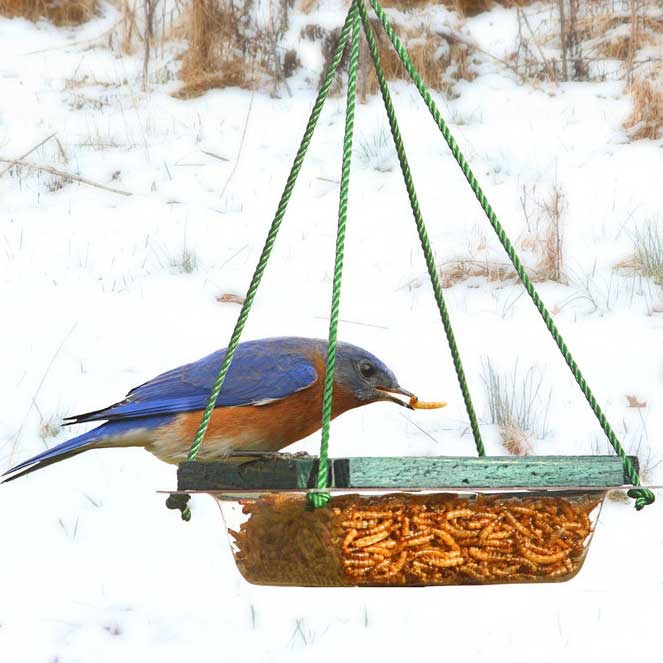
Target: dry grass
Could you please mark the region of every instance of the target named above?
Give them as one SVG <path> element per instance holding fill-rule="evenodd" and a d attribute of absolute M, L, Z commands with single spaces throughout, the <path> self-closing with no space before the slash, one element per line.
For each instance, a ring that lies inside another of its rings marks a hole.
<path fill-rule="evenodd" d="M 180 75 L 185 84 L 176 95 L 182 99 L 197 96 L 209 89 L 235 86 L 249 89 L 260 85 L 276 87 L 300 65 L 295 53 L 281 51 L 280 42 L 288 26 L 288 0 L 273 0 L 260 20 L 252 0 L 246 0 L 241 4 L 228 0 L 193 0 L 185 17 L 187 32 L 188 47 L 184 55 Z"/>
<path fill-rule="evenodd" d="M 411 60 L 428 88 L 448 94 L 455 82 L 462 79 L 473 80 L 475 75 L 471 68 L 471 48 L 466 44 L 455 40 L 452 35 L 433 31 L 426 25 L 420 25 L 415 28 L 406 28 L 394 21 L 393 27 L 406 47 Z M 409 80 L 409 76 L 401 62 L 399 57 L 379 23 L 374 19 L 371 23 L 376 38 L 382 66 L 386 80 Z M 365 102 L 369 96 L 379 93 L 378 82 L 365 38 L 362 33 L 360 60 L 358 79 L 358 94 L 361 101 Z M 309 25 L 302 29 L 302 37 L 313 41 L 320 40 L 325 60 L 322 77 L 327 69 L 337 44 L 340 30 L 326 31 L 316 25 Z M 339 69 L 347 70 L 348 53 L 347 49 Z M 332 92 L 337 94 L 344 88 L 338 78 Z"/>
<path fill-rule="evenodd" d="M 598 21 L 601 31 L 597 32 L 596 26 L 593 28 L 594 36 L 598 43 L 596 54 L 600 57 L 623 62 L 628 82 L 633 83 L 633 75 L 637 55 L 644 47 L 661 43 L 661 34 L 663 30 L 663 21 L 651 16 L 646 12 L 647 4 L 641 0 L 630 0 L 631 5 L 629 14 L 621 17 L 610 16 L 602 21 Z"/>
<path fill-rule="evenodd" d="M 489 359 L 483 361 L 482 378 L 490 412 L 490 422 L 497 425 L 503 448 L 512 455 L 527 455 L 532 451 L 531 436 L 542 438 L 547 434 L 547 418 L 551 395 L 550 391 L 544 404 L 542 400 L 543 378 L 534 367 L 530 367 L 523 376 L 516 361 L 512 375 L 499 374 Z"/>
<path fill-rule="evenodd" d="M 527 6 L 533 4 L 539 0 L 496 0 L 496 4 L 509 8 L 516 7 L 522 7 Z"/>
<path fill-rule="evenodd" d="M 34 21 L 44 18 L 59 26 L 66 25 L 79 25 L 87 21 L 97 13 L 97 0 L 0 0 L 0 14 L 9 17 L 22 17 Z"/>
<path fill-rule="evenodd" d="M 248 87 L 248 83 L 245 63 L 236 53 L 233 45 L 235 38 L 236 19 L 233 14 L 232 5 L 219 4 L 213 0 L 193 0 L 188 10 L 188 47 L 184 55 L 180 75 L 186 85 L 176 94 L 181 98 L 188 98 L 200 95 L 210 88 L 231 86 Z"/>
<path fill-rule="evenodd" d="M 406 11 L 430 6 L 436 0 L 381 0 L 380 3 L 384 8 L 396 8 L 402 11 Z M 452 0 L 447 1 L 442 4 L 451 4 Z"/>
<path fill-rule="evenodd" d="M 493 0 L 452 0 L 451 6 L 462 16 L 472 17 L 489 10 L 493 7 L 494 3 Z"/>
<path fill-rule="evenodd" d="M 633 251 L 631 256 L 615 265 L 616 269 L 638 274 L 650 279 L 658 285 L 663 287 L 663 223 L 652 220 L 640 228 L 636 228 L 631 237 Z"/>
<path fill-rule="evenodd" d="M 628 393 L 625 397 L 627 401 L 627 407 L 634 409 L 645 408 L 647 407 L 647 402 L 641 400 L 636 396 Z"/>
<path fill-rule="evenodd" d="M 659 81 L 643 77 L 634 78 L 630 88 L 633 104 L 632 112 L 624 123 L 624 127 L 632 140 L 650 139 L 655 140 L 662 137 L 663 123 L 663 86 Z M 659 77 L 662 72 L 659 67 Z"/>
<path fill-rule="evenodd" d="M 527 11 L 518 4 L 516 12 L 518 29 L 515 49 L 509 57 L 510 67 L 519 77 L 524 82 L 546 81 L 557 83 L 560 79 L 560 67 L 556 61 L 546 54 L 544 47 L 546 36 L 542 31 L 543 26 L 534 24 L 529 20 Z M 559 32 L 562 28 L 554 28 L 555 35 Z M 567 43 L 565 39 L 560 38 L 563 43 Z M 562 53 L 567 53 L 565 48 Z M 564 54 L 561 60 L 565 60 Z"/>
<path fill-rule="evenodd" d="M 539 261 L 535 270 L 542 279 L 559 282 L 563 280 L 563 274 L 562 270 L 563 260 L 562 225 L 562 216 L 566 206 L 564 193 L 559 185 L 554 185 L 550 195 L 541 202 L 542 222 L 540 229 L 541 233 L 539 249 L 540 253 Z"/>
<path fill-rule="evenodd" d="M 499 427 L 500 440 L 503 448 L 508 454 L 516 456 L 527 456 L 533 451 L 531 442 L 527 434 L 515 424 L 506 424 Z"/>
<path fill-rule="evenodd" d="M 169 266 L 174 273 L 191 274 L 197 271 L 199 267 L 199 262 L 198 255 L 188 247 L 187 248 L 186 242 L 178 254 L 171 256 L 169 260 Z"/>
<path fill-rule="evenodd" d="M 500 282 L 511 281 L 517 278 L 517 274 L 511 265 L 509 264 L 485 260 L 484 261 L 471 259 L 459 259 L 445 262 L 439 266 L 439 270 L 440 282 L 443 288 L 448 288 L 474 277 L 484 278 L 491 282 Z"/>
<path fill-rule="evenodd" d="M 392 137 L 388 129 L 383 128 L 369 136 L 359 136 L 356 140 L 356 149 L 358 165 L 363 168 L 371 169 L 381 173 L 390 172 L 398 168 L 398 160 Z"/>
<path fill-rule="evenodd" d="M 303 0 L 299 5 L 299 11 L 304 14 L 309 14 L 319 8 L 320 0 Z"/>
<path fill-rule="evenodd" d="M 525 269 L 533 282 L 553 281 L 565 283 L 563 241 L 563 220 L 566 207 L 565 195 L 559 185 L 554 184 L 546 197 L 537 196 L 536 187 L 522 187 L 521 203 L 528 229 L 525 237 L 520 242 L 520 248 L 532 254 L 536 262 L 528 261 L 530 266 Z M 511 263 L 485 259 L 478 259 L 474 256 L 486 249 L 486 242 L 483 238 L 479 244 L 468 249 L 467 257 L 453 259 L 439 265 L 438 270 L 442 288 L 450 288 L 471 278 L 482 278 L 490 282 L 500 284 L 517 280 L 518 276 Z"/>
<path fill-rule="evenodd" d="M 44 442 L 48 439 L 56 437 L 62 430 L 62 417 L 58 415 L 52 415 L 46 419 L 42 418 L 39 425 L 39 436 Z"/>
<path fill-rule="evenodd" d="M 608 37 L 598 45 L 597 52 L 599 55 L 607 59 L 615 59 L 625 61 L 642 46 L 641 39 L 637 38 L 635 40 L 631 34 L 621 34 L 610 37 Z"/>
<path fill-rule="evenodd" d="M 148 51 L 158 51 L 160 48 L 162 57 L 167 43 L 172 40 L 185 40 L 188 33 L 184 15 L 189 3 L 185 4 L 178 0 L 173 3 L 166 3 L 159 0 L 112 0 L 112 4 L 120 11 L 120 18 L 115 29 L 112 40 L 122 53 L 130 54 L 145 47 L 145 25 L 148 25 L 149 46 Z"/>
<path fill-rule="evenodd" d="M 392 7 L 404 11 L 411 10 L 438 4 L 442 4 L 451 9 L 456 11 L 462 16 L 466 16 L 470 17 L 489 10 L 496 4 L 501 4 L 506 6 L 510 6 L 524 4 L 529 4 L 532 0 L 507 0 L 497 3 L 492 0 L 387 0 L 383 0 L 380 4 L 384 7 Z"/>
<path fill-rule="evenodd" d="M 404 34 L 404 41 L 413 64 L 422 77 L 427 87 L 437 90 L 448 91 L 448 85 L 443 80 L 443 75 L 450 63 L 450 58 L 434 56 L 442 42 L 441 38 L 430 33 L 425 29 L 415 32 L 419 35 L 413 39 Z M 397 54 L 386 36 L 382 31 L 376 31 L 380 53 L 382 67 L 387 80 L 407 80 L 409 77 Z M 374 68 L 370 58 L 364 57 L 359 80 L 359 88 L 362 101 L 379 92 L 379 88 Z"/>
<path fill-rule="evenodd" d="M 140 34 L 136 20 L 136 5 L 130 8 L 129 0 L 121 0 L 121 5 L 120 9 L 121 13 L 120 30 L 121 38 L 120 36 L 119 43 L 121 51 L 126 54 L 131 54 L 133 50 L 133 45 L 134 37 Z"/>
<path fill-rule="evenodd" d="M 231 303 L 241 305 L 245 302 L 245 297 L 241 295 L 234 293 L 223 293 L 216 296 L 216 301 L 220 303 Z"/>
<path fill-rule="evenodd" d="M 198 95 L 212 87 L 238 86 L 248 88 L 280 85 L 301 66 L 296 51 L 282 51 L 281 40 L 288 26 L 288 11 L 291 0 L 269 0 L 271 18 L 267 24 L 260 24 L 253 0 L 238 2 L 231 0 L 193 0 L 186 14 L 188 48 L 184 55 L 180 76 L 185 84 L 175 96 L 187 98 Z M 395 23 L 394 27 L 405 44 L 413 63 L 429 88 L 448 93 L 456 80 L 472 80 L 475 76 L 471 65 L 472 47 L 449 31 L 444 35 L 425 24 L 409 29 Z M 383 30 L 374 18 L 373 25 L 387 80 L 408 79 L 407 74 Z M 330 30 L 312 23 L 301 28 L 301 38 L 321 44 L 326 69 L 337 44 L 340 28 Z M 377 81 L 363 36 L 358 90 L 361 101 L 378 92 Z M 463 14 L 472 14 L 489 6 L 493 0 L 448 0 L 447 4 Z M 436 5 L 434 0 L 387 0 L 384 5 L 406 10 Z M 306 15 L 320 8 L 319 0 L 301 0 L 296 11 Z M 331 93 L 340 93 L 344 84 L 338 77 Z M 339 69 L 347 71 L 347 50 Z"/>
<path fill-rule="evenodd" d="M 644 13 L 648 6 L 646 2 L 636 2 L 631 4 L 631 12 L 616 12 L 611 7 L 611 2 L 604 0 L 598 0 L 594 2 L 579 2 L 579 8 L 580 12 L 576 20 L 575 27 L 578 33 L 578 38 L 583 41 L 599 40 L 605 38 L 628 37 L 639 44 L 648 39 L 653 35 L 663 31 L 663 19 L 653 15 Z M 628 34 L 624 32 L 624 26 L 628 26 Z"/>
<path fill-rule="evenodd" d="M 614 76 L 623 77 L 631 84 L 635 70 L 656 60 L 652 50 L 663 43 L 663 18 L 661 18 L 660 0 L 554 0 L 556 15 L 554 19 L 543 23 L 541 42 L 561 48 L 560 58 L 553 57 L 552 63 L 561 80 L 578 80 L 601 79 Z M 619 71 L 605 64 L 607 60 L 623 63 Z"/>
<path fill-rule="evenodd" d="M 633 237 L 635 263 L 639 272 L 644 276 L 651 279 L 659 285 L 663 286 L 663 228 L 660 221 L 657 223 L 652 221 L 643 228 L 636 231 Z"/>
<path fill-rule="evenodd" d="M 394 8 L 402 11 L 415 10 L 441 4 L 457 12 L 462 16 L 466 16 L 471 17 L 490 10 L 496 5 L 501 5 L 506 7 L 523 6 L 530 5 L 537 0 L 381 0 L 380 3 L 384 8 Z M 304 13 L 308 13 L 320 5 L 320 0 L 302 0 L 301 8 Z"/>
<path fill-rule="evenodd" d="M 563 247 L 563 217 L 567 206 L 564 192 L 560 185 L 555 183 L 547 196 L 543 198 L 537 197 L 535 187 L 530 190 L 523 186 L 521 198 L 521 205 L 527 222 L 528 230 L 527 236 L 521 241 L 521 248 L 534 253 L 537 257 L 537 262 L 530 275 L 533 280 L 538 282 L 543 281 L 565 282 L 563 267 L 564 258 Z"/>
<path fill-rule="evenodd" d="M 518 6 L 518 34 L 514 52 L 510 55 L 511 69 L 525 82 L 546 81 L 555 83 L 568 80 L 604 80 L 608 78 L 624 78 L 631 83 L 633 74 L 638 68 L 657 59 L 652 53 L 652 48 L 663 43 L 663 19 L 659 18 L 660 12 L 660 0 L 550 0 L 546 9 L 547 16 L 543 20 L 541 10 L 525 10 L 521 7 L 526 3 L 507 1 L 500 4 Z M 622 63 L 620 68 L 607 64 L 608 60 Z"/>
<path fill-rule="evenodd" d="M 212 89 L 218 89 L 226 87 L 239 87 L 250 90 L 254 85 L 252 77 L 246 75 L 245 64 L 241 59 L 235 59 L 223 61 L 219 71 L 213 71 L 195 70 L 195 76 L 189 77 L 191 69 L 182 69 L 181 76 L 186 82 L 173 96 L 180 99 L 189 99 L 197 97 Z"/>

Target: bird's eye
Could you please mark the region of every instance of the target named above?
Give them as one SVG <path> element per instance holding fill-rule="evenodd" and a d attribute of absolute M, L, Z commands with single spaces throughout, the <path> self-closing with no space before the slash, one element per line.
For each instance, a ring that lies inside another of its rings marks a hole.
<path fill-rule="evenodd" d="M 359 366 L 360 373 L 363 377 L 368 379 L 374 376 L 376 372 L 376 370 L 374 366 L 368 362 L 362 362 Z"/>

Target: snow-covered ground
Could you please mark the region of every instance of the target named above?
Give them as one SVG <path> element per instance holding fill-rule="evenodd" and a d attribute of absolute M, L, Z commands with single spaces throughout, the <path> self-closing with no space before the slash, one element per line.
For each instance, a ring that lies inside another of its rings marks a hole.
<path fill-rule="evenodd" d="M 141 93 L 141 56 L 123 56 L 93 39 L 111 27 L 117 16 L 108 8 L 101 17 L 75 30 L 0 18 L 0 158 L 17 158 L 51 134 L 57 134 L 27 158 L 135 195 L 128 197 L 25 168 L 0 178 L 0 306 L 3 332 L 0 347 L 0 471 L 68 437 L 57 425 L 62 416 L 105 406 L 151 376 L 226 345 L 239 307 L 216 298 L 245 291 L 315 94 L 318 70 L 301 71 L 281 99 L 228 88 L 185 102 L 169 96 L 178 84 L 163 73 L 177 70 L 168 49 L 162 56 L 162 82 Z M 6 663 L 136 661 L 408 660 L 412 658 L 483 660 L 659 660 L 663 567 L 663 508 L 660 501 L 637 514 L 630 503 L 607 501 L 583 572 L 566 584 L 446 588 L 305 590 L 253 587 L 243 581 L 233 564 L 217 507 L 211 498 L 195 497 L 189 525 L 165 508 L 160 491 L 175 487 L 175 471 L 139 449 L 91 452 L 0 488 L 0 660 Z M 523 85 L 486 58 L 475 81 L 458 83 L 456 100 L 435 97 L 507 231 L 518 245 L 528 234 L 520 201 L 524 187 L 544 198 L 556 184 L 567 197 L 563 222 L 566 284 L 542 283 L 539 290 L 619 436 L 649 469 L 647 481 L 662 484 L 663 372 L 663 294 L 653 283 L 613 269 L 632 252 L 631 233 L 648 222 L 663 224 L 663 152 L 660 141 L 629 142 L 621 126 L 631 107 L 622 82 Z M 390 149 L 381 148 L 376 160 L 358 152 L 353 169 L 340 337 L 370 349 L 394 369 L 402 384 L 424 398 L 448 400 L 445 410 L 409 413 L 383 403 L 343 415 L 332 426 L 333 455 L 473 454 L 473 444 L 395 158 Z M 521 286 L 472 278 L 445 291 L 490 454 L 504 453 L 489 415 L 480 373 L 486 356 L 503 372 L 536 365 L 551 396 L 547 436 L 532 442 L 536 454 L 608 453 L 600 429 Z M 244 335 L 245 339 L 285 334 L 326 336 L 343 122 L 343 98 L 328 101 Z M 392 88 L 422 205 L 439 262 L 460 258 L 505 260 L 487 222 L 413 88 L 401 82 Z M 498 57 L 514 49 L 515 12 L 498 8 L 467 22 L 466 33 Z M 388 129 L 379 98 L 357 108 L 357 141 L 379 146 Z M 291 448 L 315 453 L 319 439 L 315 434 Z M 634 396 L 647 407 L 629 409 L 626 395 Z"/>

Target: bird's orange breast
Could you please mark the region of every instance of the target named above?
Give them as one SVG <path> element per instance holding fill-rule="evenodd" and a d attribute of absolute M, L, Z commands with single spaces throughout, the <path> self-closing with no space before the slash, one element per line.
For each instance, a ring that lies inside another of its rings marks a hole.
<path fill-rule="evenodd" d="M 231 451 L 277 451 L 311 434 L 321 427 L 324 380 L 324 365 L 319 358 L 316 362 L 318 378 L 311 386 L 279 400 L 261 405 L 218 407 L 213 411 L 205 437 L 199 451 L 197 459 L 201 461 L 213 461 L 226 455 Z M 182 453 L 195 437 L 202 417 L 201 410 L 179 414 L 175 424 L 178 434 L 169 436 L 173 443 L 167 445 L 165 438 L 153 445 L 151 451 L 164 459 L 178 457 L 182 460 Z M 348 390 L 338 384 L 334 384 L 332 405 L 332 418 L 363 404 Z M 176 437 L 182 446 L 176 450 L 172 447 Z"/>

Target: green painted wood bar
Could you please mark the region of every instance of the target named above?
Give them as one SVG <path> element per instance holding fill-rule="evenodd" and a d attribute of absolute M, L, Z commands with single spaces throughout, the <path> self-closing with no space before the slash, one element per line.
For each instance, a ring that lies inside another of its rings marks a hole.
<path fill-rule="evenodd" d="M 468 488 L 549 487 L 553 488 L 574 487 L 616 487 L 631 484 L 624 471 L 622 459 L 616 456 L 563 456 L 495 457 L 361 457 L 330 459 L 329 488 L 346 489 L 421 489 Z M 314 488 L 317 476 L 318 460 L 314 457 L 276 456 L 244 462 L 233 461 L 209 463 L 187 462 L 178 467 L 178 490 L 211 492 L 230 490 L 289 490 Z M 633 463 L 638 469 L 638 458 L 630 457 Z"/>

